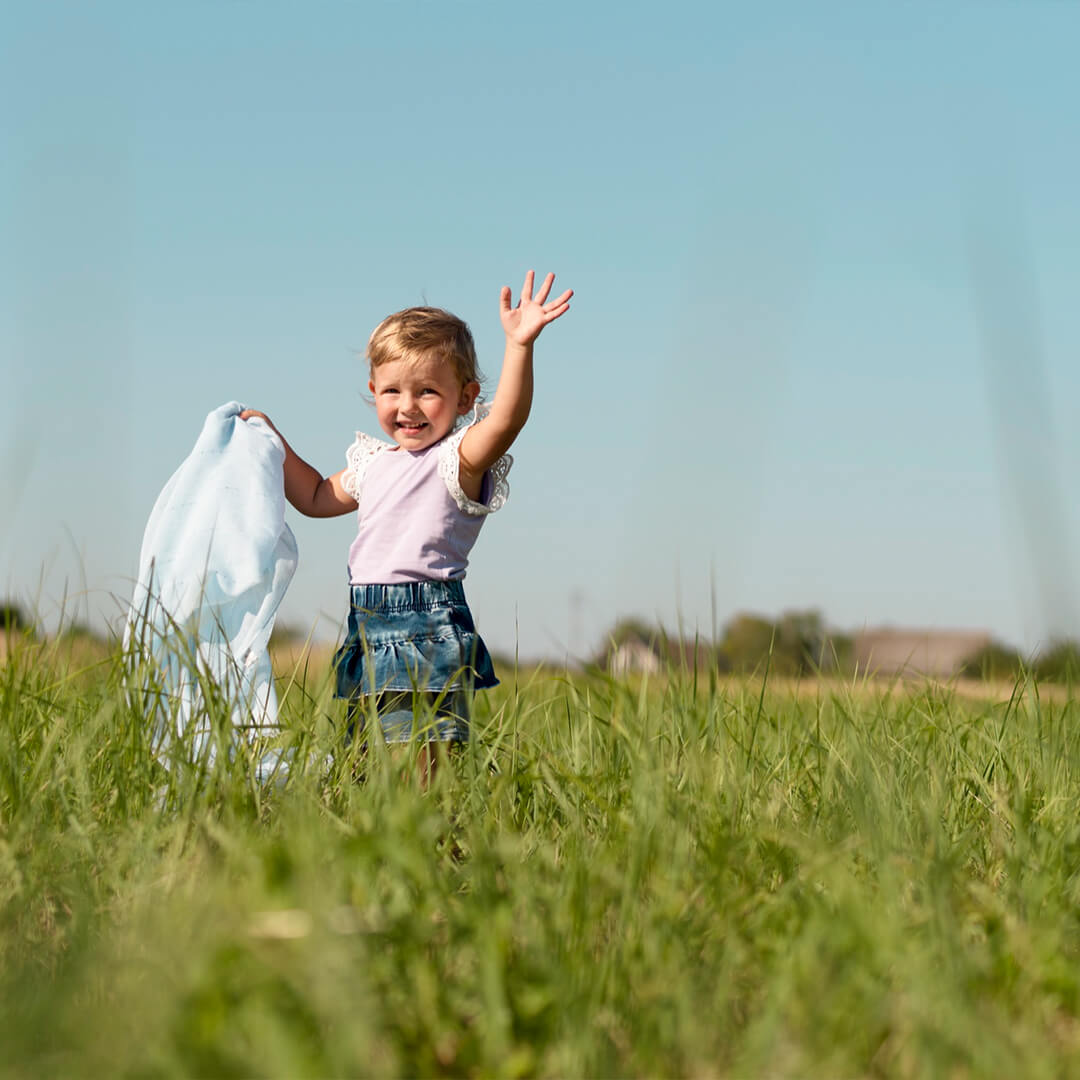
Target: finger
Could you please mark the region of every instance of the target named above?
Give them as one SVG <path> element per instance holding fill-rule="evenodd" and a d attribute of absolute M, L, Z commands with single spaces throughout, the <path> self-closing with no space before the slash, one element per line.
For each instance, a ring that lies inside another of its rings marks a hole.
<path fill-rule="evenodd" d="M 544 279 L 540 289 L 536 296 L 536 300 L 542 304 L 546 301 L 554 281 L 555 276 L 554 273 L 549 273 Z"/>
<path fill-rule="evenodd" d="M 521 293 L 521 303 L 531 302 L 535 276 L 534 271 L 530 269 L 526 274 Z"/>
<path fill-rule="evenodd" d="M 563 303 L 549 311 L 545 309 L 544 318 L 545 324 L 558 318 L 569 310 L 569 303 Z"/>
<path fill-rule="evenodd" d="M 560 296 L 545 306 L 545 310 L 549 310 L 567 303 L 573 295 L 573 290 L 568 289 Z"/>
<path fill-rule="evenodd" d="M 503 286 L 500 293 L 500 309 L 501 313 L 508 313 L 511 309 L 511 297 L 512 293 L 509 286 Z"/>

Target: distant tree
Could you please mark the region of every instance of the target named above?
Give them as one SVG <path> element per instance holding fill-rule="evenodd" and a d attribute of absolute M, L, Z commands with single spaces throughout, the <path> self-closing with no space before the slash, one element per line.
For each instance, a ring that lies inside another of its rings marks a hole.
<path fill-rule="evenodd" d="M 1023 656 L 1016 650 L 1009 646 L 996 641 L 991 641 L 979 649 L 964 661 L 958 673 L 962 677 L 997 681 L 1014 680 L 1020 675 L 1025 665 Z"/>
<path fill-rule="evenodd" d="M 774 644 L 776 628 L 769 620 L 751 614 L 739 614 L 726 625 L 720 647 L 721 652 L 727 659 L 733 671 L 748 672 L 764 665 Z"/>
<path fill-rule="evenodd" d="M 764 669 L 766 664 L 774 674 L 796 676 L 825 671 L 848 671 L 853 664 L 854 642 L 849 636 L 829 633 L 821 611 L 811 610 L 785 612 L 775 623 L 758 615 L 739 614 L 726 626 L 720 648 L 733 670 L 744 672 Z"/>
<path fill-rule="evenodd" d="M 797 674 L 806 674 L 820 670 L 823 665 L 828 638 L 821 613 L 815 610 L 786 612 L 782 615 L 777 627 L 777 640 L 783 665 Z"/>
<path fill-rule="evenodd" d="M 1048 650 L 1038 655 L 1033 664 L 1034 673 L 1038 679 L 1051 682 L 1080 683 L 1080 644 L 1071 640 L 1061 640 L 1052 644 Z"/>
<path fill-rule="evenodd" d="M 608 641 L 618 646 L 629 641 L 634 641 L 649 645 L 653 644 L 664 636 L 664 632 L 660 627 L 648 623 L 638 617 L 625 617 L 618 620 L 608 635 Z"/>
<path fill-rule="evenodd" d="M 20 606 L 10 601 L 0 602 L 0 630 L 19 630 L 29 628 L 31 624 Z"/>
<path fill-rule="evenodd" d="M 855 638 L 851 635 L 831 630 L 823 647 L 819 667 L 820 671 L 846 675 L 855 671 Z"/>
<path fill-rule="evenodd" d="M 670 636 L 661 629 L 659 638 L 654 647 L 670 666 L 683 670 L 704 670 L 713 669 L 721 671 L 729 671 L 731 666 L 727 656 L 712 640 L 697 633 L 685 637 Z"/>

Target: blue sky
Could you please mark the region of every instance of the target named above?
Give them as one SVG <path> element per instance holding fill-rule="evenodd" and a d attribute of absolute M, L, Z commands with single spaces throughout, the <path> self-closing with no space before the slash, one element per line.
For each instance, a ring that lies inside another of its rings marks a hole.
<path fill-rule="evenodd" d="M 832 625 L 980 626 L 1029 649 L 1054 634 L 1080 633 L 1074 597 L 1078 436 L 1070 410 L 1080 390 L 1080 144 L 1074 139 L 1080 6 L 1064 2 L 591 4 L 563 11 L 480 3 L 232 3 L 8 5 L 0 48 L 0 446 L 0 589 L 53 618 L 63 599 L 95 621 L 123 610 L 150 506 L 214 406 L 235 399 L 268 412 L 301 454 L 330 473 L 357 429 L 377 433 L 360 356 L 369 331 L 387 312 L 426 301 L 468 319 L 493 387 L 501 355 L 497 292 L 533 266 L 577 293 L 571 312 L 539 339 L 534 414 L 515 447 L 511 503 L 484 527 L 466 583 L 482 631 L 494 649 L 552 656 L 594 648 L 617 616 L 631 614 L 705 630 L 739 612 L 819 607 Z M 342 619 L 344 562 L 354 523 L 291 518 L 302 556 L 282 617 L 332 638 Z"/>

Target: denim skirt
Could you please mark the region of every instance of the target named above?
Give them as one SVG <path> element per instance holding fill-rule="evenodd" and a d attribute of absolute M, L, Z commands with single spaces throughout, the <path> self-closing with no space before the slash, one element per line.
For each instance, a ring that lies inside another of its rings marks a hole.
<path fill-rule="evenodd" d="M 377 694 L 376 704 L 388 741 L 403 741 L 411 736 L 413 725 L 406 718 L 420 715 L 421 709 L 411 695 L 422 695 L 435 711 L 458 718 L 470 690 L 498 685 L 489 652 L 478 634 L 460 581 L 428 581 L 397 584 L 351 586 L 347 638 L 335 656 L 337 697 L 353 700 Z M 461 738 L 461 728 L 451 724 L 446 732 L 435 731 L 434 738 Z M 383 715 L 382 703 L 392 703 L 395 719 Z"/>

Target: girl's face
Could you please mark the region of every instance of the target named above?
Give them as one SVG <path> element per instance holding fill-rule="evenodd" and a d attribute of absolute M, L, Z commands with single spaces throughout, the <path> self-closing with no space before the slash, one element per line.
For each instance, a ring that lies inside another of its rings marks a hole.
<path fill-rule="evenodd" d="M 411 451 L 423 450 L 442 439 L 451 431 L 458 416 L 466 414 L 472 407 L 480 388 L 478 383 L 472 382 L 462 386 L 451 364 L 434 360 L 424 360 L 418 363 L 387 362 L 374 369 L 369 387 L 373 396 L 380 426 L 401 448 Z"/>

